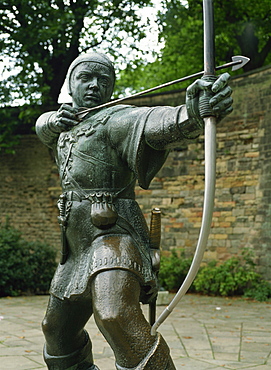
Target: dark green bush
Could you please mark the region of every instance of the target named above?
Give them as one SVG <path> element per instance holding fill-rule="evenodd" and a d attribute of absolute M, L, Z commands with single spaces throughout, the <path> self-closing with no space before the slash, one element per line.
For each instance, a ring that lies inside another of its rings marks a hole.
<path fill-rule="evenodd" d="M 244 251 L 241 257 L 233 257 L 218 266 L 217 261 L 213 261 L 206 266 L 201 268 L 193 284 L 196 291 L 204 294 L 211 295 L 226 296 L 241 295 L 262 301 L 266 300 L 271 297 L 271 285 L 262 278 L 260 274 L 256 272 L 256 267 L 250 252 Z"/>
<path fill-rule="evenodd" d="M 4 225 L 0 225 L 0 296 L 16 296 L 24 293 L 33 294 L 41 294 L 47 292 L 56 267 L 56 251 L 51 247 L 45 244 L 38 242 L 30 242 L 26 241 L 21 237 L 21 233 L 7 223 Z"/>
<path fill-rule="evenodd" d="M 174 249 L 170 256 L 162 256 L 161 260 L 161 264 L 159 274 L 159 283 L 162 288 L 171 291 L 176 291 L 180 287 L 186 276 L 192 261 L 192 259 L 185 258 L 184 252 L 182 250 L 179 257 L 177 253 Z"/>
<path fill-rule="evenodd" d="M 246 289 L 244 293 L 244 297 L 254 299 L 258 301 L 266 301 L 270 299 L 271 297 L 271 284 L 266 281 L 262 279 L 256 283 L 254 283 L 251 287 Z"/>
<path fill-rule="evenodd" d="M 195 291 L 202 294 L 221 296 L 229 296 L 238 295 L 254 299 L 260 301 L 265 301 L 271 298 L 271 284 L 264 280 L 256 270 L 256 265 L 253 260 L 252 252 L 245 249 L 240 257 L 233 257 L 221 264 L 216 261 L 211 261 L 207 266 L 201 267 L 189 291 Z M 180 287 L 186 276 L 192 261 L 190 258 L 185 258 L 183 251 L 180 256 L 174 250 L 170 256 L 162 256 L 161 261 L 161 266 L 159 274 L 159 282 L 161 287 L 166 290 L 175 291 Z"/>

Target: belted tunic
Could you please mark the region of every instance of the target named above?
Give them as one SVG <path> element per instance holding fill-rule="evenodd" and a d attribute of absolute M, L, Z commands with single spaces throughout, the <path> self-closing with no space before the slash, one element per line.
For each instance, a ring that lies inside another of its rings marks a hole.
<path fill-rule="evenodd" d="M 58 167 L 65 201 L 66 223 L 65 231 L 68 247 L 68 256 L 65 263 L 59 264 L 51 284 L 50 293 L 61 299 L 69 298 L 74 299 L 90 292 L 90 280 L 97 273 L 110 269 L 123 269 L 129 271 L 137 276 L 142 287 L 141 302 L 147 302 L 157 289 L 156 273 L 153 271 L 149 247 L 149 231 L 143 215 L 135 199 L 134 189 L 137 180 L 142 188 L 147 189 L 152 179 L 164 163 L 171 148 L 185 140 L 198 135 L 201 129 L 187 119 L 186 109 L 182 107 L 138 107 L 123 105 L 119 105 L 109 108 L 105 108 L 89 115 L 81 122 L 67 131 L 55 134 L 49 123 L 54 119 L 54 113 L 50 112 L 41 116 L 37 122 L 36 131 L 42 141 L 53 149 Z"/>

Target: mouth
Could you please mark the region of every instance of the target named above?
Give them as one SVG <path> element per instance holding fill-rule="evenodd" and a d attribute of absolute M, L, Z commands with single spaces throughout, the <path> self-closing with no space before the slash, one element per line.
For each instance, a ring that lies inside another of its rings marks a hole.
<path fill-rule="evenodd" d="M 96 102 L 99 102 L 100 101 L 100 97 L 98 95 L 94 94 L 87 94 L 83 97 L 88 100 L 92 100 Z"/>

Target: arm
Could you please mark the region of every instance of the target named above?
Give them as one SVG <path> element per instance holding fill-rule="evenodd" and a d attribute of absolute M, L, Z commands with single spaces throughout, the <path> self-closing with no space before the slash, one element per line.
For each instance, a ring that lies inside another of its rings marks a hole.
<path fill-rule="evenodd" d="M 158 150 L 168 150 L 172 149 L 186 141 L 196 139 L 202 132 L 202 127 L 201 122 L 189 117 L 186 106 L 184 105 L 177 107 L 155 107 L 150 113 L 146 122 L 144 133 L 145 142 L 153 149 Z"/>
<path fill-rule="evenodd" d="M 36 123 L 36 132 L 40 140 L 46 145 L 51 148 L 56 141 L 57 141 L 59 134 L 59 133 L 54 132 L 51 127 L 51 123 L 55 121 L 54 120 L 56 114 L 55 110 L 51 112 L 47 112 L 41 115 L 38 119 Z"/>
<path fill-rule="evenodd" d="M 46 145 L 51 148 L 58 139 L 59 135 L 61 132 L 70 130 L 71 128 L 79 123 L 75 114 L 77 110 L 69 105 L 63 104 L 58 111 L 47 112 L 41 115 L 38 119 L 36 123 L 36 132 L 41 141 Z"/>
<path fill-rule="evenodd" d="M 183 141 L 197 138 L 203 132 L 204 123 L 200 113 L 201 106 L 200 93 L 204 91 L 208 91 L 209 103 L 212 111 L 218 122 L 224 117 L 232 111 L 232 99 L 230 96 L 232 92 L 231 88 L 228 86 L 229 74 L 224 73 L 214 82 L 210 82 L 200 79 L 196 81 L 188 87 L 186 95 L 186 105 L 174 108 L 168 107 L 160 107 L 150 113 L 146 126 L 145 133 L 145 139 L 148 145 L 154 149 L 160 150 L 171 149 L 175 147 Z"/>

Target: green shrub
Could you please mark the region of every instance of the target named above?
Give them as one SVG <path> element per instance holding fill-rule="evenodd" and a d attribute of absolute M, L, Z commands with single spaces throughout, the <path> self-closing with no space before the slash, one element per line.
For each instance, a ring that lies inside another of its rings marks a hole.
<path fill-rule="evenodd" d="M 209 262 L 207 266 L 201 267 L 189 291 L 195 291 L 202 294 L 221 296 L 229 296 L 238 295 L 254 299 L 260 301 L 265 301 L 271 298 L 271 284 L 264 280 L 256 270 L 256 265 L 253 260 L 253 253 L 245 249 L 240 257 L 233 257 L 221 264 L 216 261 Z M 175 291 L 180 287 L 186 276 L 190 267 L 192 260 L 184 257 L 184 252 L 179 256 L 174 250 L 170 256 L 162 256 L 161 261 L 161 265 L 159 275 L 159 283 L 162 288 L 171 291 Z"/>
<path fill-rule="evenodd" d="M 254 284 L 249 288 L 246 289 L 244 293 L 244 297 L 254 299 L 258 301 L 266 301 L 271 298 L 271 284 L 261 279 L 260 281 Z"/>
<path fill-rule="evenodd" d="M 0 296 L 5 296 L 9 295 L 14 296 L 24 293 L 37 294 L 41 294 L 47 292 L 56 266 L 56 251 L 51 247 L 45 244 L 38 242 L 28 242 L 23 239 L 20 232 L 6 223 L 5 225 L 0 225 Z"/>
<path fill-rule="evenodd" d="M 180 287 L 186 276 L 191 264 L 192 259 L 185 258 L 184 252 L 182 251 L 179 257 L 175 250 L 173 250 L 170 256 L 162 256 L 161 260 L 161 264 L 159 274 L 159 284 L 161 288 L 171 291 L 176 291 Z"/>
<path fill-rule="evenodd" d="M 252 252 L 244 251 L 241 257 L 233 257 L 218 266 L 217 261 L 213 261 L 206 266 L 201 268 L 193 284 L 196 291 L 204 294 L 211 295 L 225 296 L 242 295 L 262 301 L 271 297 L 271 285 L 262 278 L 261 275 L 256 272 L 256 267 L 251 255 Z"/>

